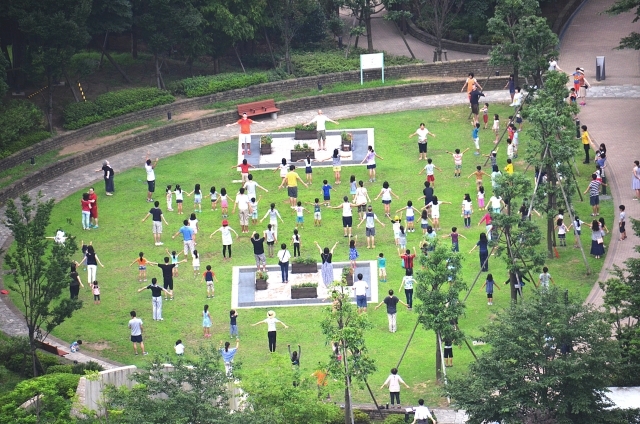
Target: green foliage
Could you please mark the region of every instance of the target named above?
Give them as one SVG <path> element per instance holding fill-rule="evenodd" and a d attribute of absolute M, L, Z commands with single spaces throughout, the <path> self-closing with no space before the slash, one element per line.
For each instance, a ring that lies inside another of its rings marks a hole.
<path fill-rule="evenodd" d="M 304 131 L 316 131 L 317 129 L 317 124 L 314 122 L 311 123 L 307 125 L 300 123 L 301 124 L 296 124 L 294 128 L 295 130 Z"/>
<path fill-rule="evenodd" d="M 301 77 L 312 76 L 331 73 L 359 70 L 360 64 L 360 55 L 367 52 L 359 48 L 351 51 L 348 58 L 344 58 L 344 52 L 339 50 L 320 52 L 301 52 L 293 53 L 291 57 L 292 64 L 296 77 Z M 405 65 L 411 63 L 420 63 L 421 61 L 402 56 L 394 56 L 385 54 L 385 66 Z"/>
<path fill-rule="evenodd" d="M 383 423 L 384 424 L 404 424 L 406 423 L 403 414 L 389 414 L 385 419 Z"/>
<path fill-rule="evenodd" d="M 156 88 L 136 88 L 111 92 L 103 94 L 97 97 L 95 101 L 91 101 L 69 104 L 64 110 L 64 127 L 67 129 L 77 129 L 90 124 L 125 114 L 154 107 L 160 105 L 174 102 L 175 98 L 167 92 Z"/>
<path fill-rule="evenodd" d="M 0 98 L 4 98 L 9 89 L 9 87 L 6 81 L 7 74 L 6 70 L 10 68 L 10 63 L 3 51 L 0 55 Z"/>
<path fill-rule="evenodd" d="M 303 23 L 299 35 L 296 40 L 296 44 L 307 44 L 320 42 L 327 37 L 327 20 L 325 15 L 319 2 L 316 2 L 306 14 L 306 18 Z"/>
<path fill-rule="evenodd" d="M 368 414 L 360 410 L 356 409 L 353 410 L 354 419 L 354 423 L 357 424 L 369 424 L 371 423 L 371 419 Z"/>
<path fill-rule="evenodd" d="M 313 265 L 317 264 L 317 262 L 315 258 L 308 256 L 305 257 L 299 256 L 295 258 L 294 258 L 292 262 L 298 264 Z"/>
<path fill-rule="evenodd" d="M 291 287 L 292 289 L 299 288 L 316 288 L 318 287 L 318 283 L 306 282 L 302 282 L 304 283 L 297 284 Z"/>
<path fill-rule="evenodd" d="M 635 16 L 632 22 L 637 22 L 640 18 L 640 0 L 617 0 L 610 8 L 606 10 L 606 13 L 613 15 L 630 12 L 635 8 Z M 640 50 L 640 34 L 636 32 L 632 32 L 627 36 L 621 39 L 618 49 L 631 49 Z"/>
<path fill-rule="evenodd" d="M 72 374 L 72 368 L 74 368 L 70 365 L 54 365 L 47 368 L 47 374 L 54 374 L 61 373 Z"/>
<path fill-rule="evenodd" d="M 184 79 L 170 84 L 170 89 L 173 93 L 190 97 L 197 97 L 212 94 L 219 92 L 248 87 L 254 85 L 268 82 L 267 74 L 263 72 L 247 74 L 241 73 L 227 73 L 219 75 L 209 76 L 202 76 Z"/>
<path fill-rule="evenodd" d="M 448 32 L 448 38 L 451 40 L 460 42 L 464 42 L 468 41 L 468 31 L 462 29 L 456 28 L 458 29 L 453 29 Z"/>
<path fill-rule="evenodd" d="M 469 423 L 476 424 L 489 421 L 508 422 L 523 422 L 525 418 L 531 422 L 542 422 L 553 417 L 554 422 L 596 422 L 607 413 L 604 409 L 608 404 L 605 394 L 606 388 L 611 382 L 610 377 L 620 359 L 616 343 L 610 339 L 611 327 L 603 318 L 603 314 L 555 289 L 533 291 L 522 304 L 512 304 L 510 308 L 498 313 L 496 320 L 484 328 L 484 340 L 494 348 L 481 354 L 477 362 L 470 363 L 469 374 L 452 379 L 445 390 L 454 399 L 457 407 L 465 410 L 469 417 Z"/>
<path fill-rule="evenodd" d="M 35 104 L 25 100 L 12 100 L 4 104 L 0 104 L 0 155 L 4 157 L 9 155 L 27 146 L 40 138 L 44 129 L 44 118 L 43 114 Z"/>
<path fill-rule="evenodd" d="M 559 39 L 552 31 L 546 19 L 536 16 L 528 16 L 521 19 L 517 28 L 517 36 L 520 46 L 518 53 L 519 61 L 519 68 L 523 75 L 532 77 L 536 86 L 541 87 L 543 86 L 542 76 L 549 68 L 548 62 L 553 58 L 557 57 L 559 53 L 556 46 L 559 44 Z"/>

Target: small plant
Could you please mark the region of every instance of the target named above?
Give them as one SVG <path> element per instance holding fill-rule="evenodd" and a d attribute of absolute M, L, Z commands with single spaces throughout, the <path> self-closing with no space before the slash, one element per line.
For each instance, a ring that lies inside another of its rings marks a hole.
<path fill-rule="evenodd" d="M 273 140 L 271 135 L 262 135 L 260 138 L 260 143 L 263 144 L 267 144 L 269 145 L 273 143 Z"/>
<path fill-rule="evenodd" d="M 312 150 L 307 143 L 303 143 L 303 144 L 298 143 L 294 145 L 294 151 L 310 151 Z"/>
<path fill-rule="evenodd" d="M 259 271 L 257 271 L 255 275 L 255 278 L 259 280 L 268 280 L 269 277 L 267 272 Z"/>
<path fill-rule="evenodd" d="M 302 258 L 300 255 L 293 260 L 293 262 L 299 264 L 303 264 L 308 265 L 317 264 L 317 263 L 316 259 L 309 257 Z"/>
<path fill-rule="evenodd" d="M 353 137 L 352 133 L 348 133 L 345 131 L 344 130 L 341 134 L 342 143 L 343 142 L 351 142 L 353 138 Z"/>
<path fill-rule="evenodd" d="M 304 131 L 316 131 L 317 127 L 315 122 L 312 123 L 308 125 L 301 124 L 297 124 L 295 127 L 295 130 Z"/>
<path fill-rule="evenodd" d="M 342 268 L 342 276 L 343 278 L 349 275 L 351 275 L 351 269 L 346 267 L 344 268 Z"/>
<path fill-rule="evenodd" d="M 298 288 L 316 288 L 318 287 L 318 283 L 309 282 L 306 282 L 292 286 L 293 289 Z"/>

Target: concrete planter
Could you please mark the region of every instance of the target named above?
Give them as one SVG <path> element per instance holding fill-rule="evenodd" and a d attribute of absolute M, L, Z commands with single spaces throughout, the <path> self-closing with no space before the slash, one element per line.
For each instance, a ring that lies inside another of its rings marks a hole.
<path fill-rule="evenodd" d="M 297 140 L 312 140 L 317 139 L 317 130 L 297 130 L 296 128 L 294 139 Z"/>
<path fill-rule="evenodd" d="M 299 287 L 291 286 L 291 298 L 294 299 L 313 298 L 317 298 L 318 296 L 316 287 Z"/>
<path fill-rule="evenodd" d="M 261 144 L 260 147 L 260 154 L 263 155 L 272 154 L 272 145 L 270 144 Z"/>
<path fill-rule="evenodd" d="M 311 159 L 315 159 L 315 151 L 313 150 L 291 150 L 290 153 L 290 158 L 291 162 L 295 162 L 300 160 L 304 160 L 308 155 Z"/>
<path fill-rule="evenodd" d="M 261 290 L 267 290 L 268 286 L 268 284 L 267 280 L 263 279 L 256 279 L 255 282 L 255 289 L 256 291 Z"/>
<path fill-rule="evenodd" d="M 306 273 L 317 273 L 318 269 L 317 268 L 317 264 L 309 264 L 297 263 L 293 262 L 291 268 L 291 273 L 293 274 Z"/>

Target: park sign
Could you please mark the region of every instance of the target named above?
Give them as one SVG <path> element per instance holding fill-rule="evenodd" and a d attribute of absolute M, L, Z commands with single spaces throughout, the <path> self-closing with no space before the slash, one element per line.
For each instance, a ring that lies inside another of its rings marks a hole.
<path fill-rule="evenodd" d="M 374 54 L 364 54 L 360 55 L 360 63 L 361 85 L 363 85 L 363 71 L 370 69 L 382 69 L 382 81 L 384 84 L 384 53 L 376 53 Z"/>

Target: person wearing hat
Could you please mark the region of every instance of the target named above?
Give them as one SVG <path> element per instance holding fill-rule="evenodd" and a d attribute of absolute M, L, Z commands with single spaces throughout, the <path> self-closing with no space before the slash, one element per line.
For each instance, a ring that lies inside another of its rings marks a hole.
<path fill-rule="evenodd" d="M 276 349 L 276 338 L 277 334 L 276 332 L 277 328 L 276 327 L 277 323 L 281 323 L 285 329 L 289 327 L 281 321 L 277 319 L 275 311 L 271 310 L 267 312 L 267 318 L 252 325 L 252 326 L 256 326 L 263 323 L 266 323 L 268 327 L 268 336 L 269 350 L 272 354 Z"/>
<path fill-rule="evenodd" d="M 248 118 L 247 112 L 242 113 L 242 118 L 233 123 L 225 125 L 228 127 L 235 125 L 240 125 L 240 130 L 239 141 L 242 146 L 242 154 L 245 155 L 245 143 L 246 145 L 247 154 L 251 156 L 251 124 L 261 122 L 254 121 Z"/>
<path fill-rule="evenodd" d="M 584 74 L 585 74 L 584 68 L 580 68 L 580 72 L 582 76 L 581 79 L 580 87 L 579 92 L 579 96 L 584 100 L 579 104 L 582 106 L 586 105 L 587 90 L 590 86 L 590 85 L 586 79 Z"/>
<path fill-rule="evenodd" d="M 367 249 L 375 248 L 375 221 L 379 222 L 384 228 L 385 224 L 380 221 L 375 213 L 373 213 L 371 204 L 367 206 L 367 211 L 362 219 L 358 225 L 358 229 L 362 223 L 366 221 L 365 229 L 366 228 Z"/>
<path fill-rule="evenodd" d="M 232 253 L 231 248 L 233 241 L 233 237 L 232 239 L 231 232 L 232 232 L 236 235 L 236 239 L 240 237 L 238 234 L 233 228 L 229 227 L 228 220 L 224 219 L 222 222 L 222 226 L 218 229 L 213 232 L 210 236 L 211 239 L 215 233 L 221 232 L 222 237 L 223 251 L 223 260 L 226 261 L 231 259 Z M 228 260 L 226 254 L 228 248 L 229 255 Z"/>

